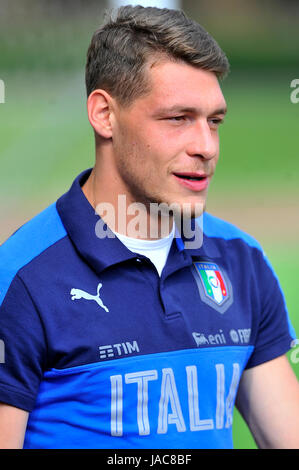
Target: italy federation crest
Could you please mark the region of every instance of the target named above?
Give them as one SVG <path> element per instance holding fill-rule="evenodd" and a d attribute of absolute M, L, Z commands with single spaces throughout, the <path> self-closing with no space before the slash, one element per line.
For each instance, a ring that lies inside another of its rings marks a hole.
<path fill-rule="evenodd" d="M 201 300 L 223 314 L 233 302 L 232 287 L 229 279 L 224 270 L 214 263 L 207 261 L 198 261 L 193 263 L 193 272 L 200 294 Z"/>

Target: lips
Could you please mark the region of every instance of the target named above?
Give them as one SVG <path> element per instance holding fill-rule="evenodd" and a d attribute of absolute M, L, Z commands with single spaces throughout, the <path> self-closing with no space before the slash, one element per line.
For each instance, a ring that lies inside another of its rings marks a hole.
<path fill-rule="evenodd" d="M 194 172 L 187 172 L 181 173 L 181 172 L 179 173 L 174 173 L 174 175 L 178 177 L 183 179 L 194 180 L 201 180 L 207 177 L 208 176 L 204 173 Z"/>
<path fill-rule="evenodd" d="M 177 181 L 179 183 L 185 187 L 193 191 L 201 191 L 207 188 L 209 183 L 208 175 L 204 173 L 200 172 L 175 172 L 177 173 L 173 173 L 173 174 Z"/>

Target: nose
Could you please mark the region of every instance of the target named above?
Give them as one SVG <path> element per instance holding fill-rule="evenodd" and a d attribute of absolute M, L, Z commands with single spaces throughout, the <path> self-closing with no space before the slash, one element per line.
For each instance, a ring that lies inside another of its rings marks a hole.
<path fill-rule="evenodd" d="M 203 120 L 201 122 L 197 122 L 192 131 L 192 135 L 190 135 L 190 141 L 187 148 L 187 155 L 192 156 L 200 157 L 206 160 L 212 159 L 218 156 L 219 150 L 219 141 L 218 134 L 217 130 L 211 129 L 209 123 Z"/>

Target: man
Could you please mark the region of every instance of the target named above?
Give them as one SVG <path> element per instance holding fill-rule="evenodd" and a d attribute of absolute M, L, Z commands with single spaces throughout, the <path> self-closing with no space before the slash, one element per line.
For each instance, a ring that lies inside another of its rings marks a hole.
<path fill-rule="evenodd" d="M 232 448 L 232 415 L 235 401 L 260 447 L 298 447 L 299 394 L 297 381 L 285 355 L 293 339 L 283 298 L 277 279 L 256 241 L 233 226 L 203 212 L 209 186 L 219 155 L 218 129 L 226 112 L 226 103 L 218 82 L 228 71 L 227 59 L 217 44 L 200 26 L 177 11 L 127 6 L 120 9 L 94 34 L 88 53 L 86 71 L 88 118 L 95 132 L 96 160 L 94 168 L 78 176 L 68 193 L 20 229 L 1 247 L 0 296 L 1 307 L 0 336 L 5 345 L 5 363 L 0 365 L 0 447 L 56 448 Z M 187 237 L 184 229 L 187 215 L 191 223 Z M 203 230 L 202 244 L 197 236 Z"/>

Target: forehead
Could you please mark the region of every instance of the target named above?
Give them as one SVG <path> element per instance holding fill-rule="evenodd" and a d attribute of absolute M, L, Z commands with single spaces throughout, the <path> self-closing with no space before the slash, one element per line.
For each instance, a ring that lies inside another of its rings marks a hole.
<path fill-rule="evenodd" d="M 204 70 L 182 62 L 168 61 L 164 61 L 148 65 L 147 73 L 151 92 L 143 97 L 148 106 L 155 107 L 166 107 L 177 105 L 179 106 L 199 108 L 208 110 L 211 108 L 225 108 L 226 104 L 216 75 L 212 72 Z"/>

